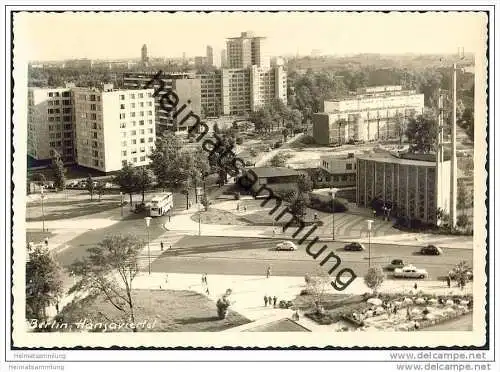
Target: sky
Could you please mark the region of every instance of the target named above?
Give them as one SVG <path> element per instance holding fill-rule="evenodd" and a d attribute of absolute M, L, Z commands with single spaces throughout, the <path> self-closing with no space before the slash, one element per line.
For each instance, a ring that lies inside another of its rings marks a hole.
<path fill-rule="evenodd" d="M 188 57 L 206 54 L 206 45 L 212 45 L 216 52 L 225 47 L 226 38 L 239 36 L 242 31 L 253 31 L 256 35 L 266 37 L 267 46 L 272 56 L 287 55 L 309 55 L 314 48 L 327 55 L 339 55 L 363 53 L 397 54 L 408 53 L 424 54 L 441 53 L 456 53 L 458 47 L 463 47 L 465 52 L 475 53 L 484 49 L 487 19 L 485 14 L 475 13 L 438 12 L 416 13 L 348 13 L 344 12 L 308 13 L 304 12 L 254 13 L 162 13 L 158 12 L 142 13 L 121 12 L 117 13 L 17 13 L 14 17 L 14 55 L 20 55 L 29 60 L 60 60 L 78 58 L 102 59 L 139 58 L 142 45 L 147 44 L 149 57 L 181 57 L 185 52 Z"/>

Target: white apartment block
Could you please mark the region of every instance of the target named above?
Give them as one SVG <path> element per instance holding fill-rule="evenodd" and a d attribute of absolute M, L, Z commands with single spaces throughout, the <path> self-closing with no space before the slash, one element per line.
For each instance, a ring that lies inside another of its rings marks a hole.
<path fill-rule="evenodd" d="M 27 151 L 28 155 L 37 160 L 42 160 L 51 159 L 58 154 L 65 163 L 73 163 L 75 159 L 74 126 L 72 93 L 70 87 L 65 88 L 28 88 L 27 138 Z"/>
<path fill-rule="evenodd" d="M 265 38 L 256 36 L 251 32 L 242 32 L 239 37 L 228 38 L 226 51 L 227 55 L 227 68 L 246 68 L 255 65 L 259 67 L 268 68 L 270 64 L 269 56 L 266 49 Z"/>
<path fill-rule="evenodd" d="M 76 161 L 80 165 L 104 172 L 110 172 L 120 170 L 125 163 L 130 163 L 134 166 L 143 166 L 149 164 L 150 160 L 148 156 L 153 151 L 155 138 L 155 104 L 153 96 L 154 89 L 114 90 L 111 85 L 104 85 L 103 89 L 91 88 L 73 88 L 76 135 Z"/>
<path fill-rule="evenodd" d="M 417 114 L 423 113 L 424 105 L 424 94 L 418 94 L 413 90 L 402 90 L 402 86 L 383 86 L 359 89 L 356 95 L 351 98 L 328 101 L 324 102 L 323 112 L 313 115 L 313 135 L 319 144 L 342 143 L 351 140 L 362 140 L 366 141 L 391 138 L 398 138 L 400 129 L 395 121 L 399 114 L 406 120 L 412 113 Z"/>

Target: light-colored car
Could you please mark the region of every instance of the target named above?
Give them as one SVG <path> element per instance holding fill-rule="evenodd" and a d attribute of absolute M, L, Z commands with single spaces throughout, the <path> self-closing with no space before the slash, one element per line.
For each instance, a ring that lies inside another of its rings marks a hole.
<path fill-rule="evenodd" d="M 297 248 L 296 244 L 290 241 L 283 241 L 279 243 L 278 243 L 275 248 L 278 251 L 283 250 L 288 251 L 292 251 L 297 250 Z"/>
<path fill-rule="evenodd" d="M 428 272 L 424 269 L 419 269 L 412 265 L 407 265 L 409 266 L 405 266 L 402 268 L 396 268 L 394 271 L 394 277 L 399 278 L 405 278 L 424 279 L 428 277 Z"/>

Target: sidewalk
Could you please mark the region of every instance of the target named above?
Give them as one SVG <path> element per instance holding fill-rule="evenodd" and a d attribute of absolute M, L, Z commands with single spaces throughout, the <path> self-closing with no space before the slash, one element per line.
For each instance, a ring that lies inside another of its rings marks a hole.
<path fill-rule="evenodd" d="M 242 331 L 285 318 L 291 318 L 294 310 L 274 308 L 270 306 L 264 306 L 263 296 L 274 296 L 278 297 L 277 304 L 281 300 L 293 300 L 305 286 L 304 277 L 279 277 L 224 275 L 209 275 L 207 278 L 209 294 L 206 293 L 206 286 L 201 283 L 201 274 L 188 274 L 168 273 L 168 283 L 165 273 L 141 273 L 134 282 L 134 288 L 139 289 L 191 290 L 207 296 L 215 302 L 230 288 L 232 292 L 231 297 L 232 304 L 231 309 L 239 313 L 253 322 L 227 331 L 234 332 Z M 463 294 L 472 292 L 472 283 L 469 283 L 464 291 L 455 287 L 449 288 L 441 281 L 418 281 L 418 290 L 430 294 Z M 410 293 L 414 292 L 413 286 L 415 282 L 411 280 L 406 281 L 398 280 L 386 280 L 380 288 L 380 292 L 399 293 Z M 365 285 L 362 278 L 357 278 L 344 292 L 337 292 L 332 287 L 327 290 L 328 293 L 355 294 L 362 294 L 370 291 Z M 332 326 L 320 326 L 301 315 L 298 323 L 309 330 L 317 332 L 332 331 Z"/>

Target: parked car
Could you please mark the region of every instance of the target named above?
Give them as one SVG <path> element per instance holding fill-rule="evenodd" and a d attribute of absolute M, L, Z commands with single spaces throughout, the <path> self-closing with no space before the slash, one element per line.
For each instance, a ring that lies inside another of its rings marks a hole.
<path fill-rule="evenodd" d="M 278 243 L 275 248 L 278 251 L 282 250 L 291 251 L 297 250 L 297 248 L 296 244 L 290 241 L 283 241 L 279 243 Z"/>
<path fill-rule="evenodd" d="M 394 271 L 396 269 L 400 269 L 404 267 L 406 265 L 402 259 L 393 259 L 390 264 L 386 266 L 386 270 L 390 271 Z"/>
<path fill-rule="evenodd" d="M 344 250 L 349 251 L 364 251 L 365 249 L 365 247 L 360 243 L 356 242 L 352 242 L 344 246 Z"/>
<path fill-rule="evenodd" d="M 419 269 L 412 265 L 407 265 L 409 266 L 405 266 L 402 268 L 396 268 L 394 271 L 394 277 L 399 278 L 407 278 L 424 279 L 428 277 L 428 272 L 424 269 Z"/>
<path fill-rule="evenodd" d="M 451 270 L 450 270 L 448 274 L 448 275 L 451 280 L 455 280 L 457 275 L 456 269 L 455 268 Z M 473 280 L 473 274 L 472 270 L 468 270 L 466 273 L 468 278 L 468 280 Z"/>
<path fill-rule="evenodd" d="M 70 181 L 67 185 L 68 188 L 75 188 L 77 187 L 79 182 L 77 181 Z"/>
<path fill-rule="evenodd" d="M 423 247 L 420 251 L 420 253 L 423 255 L 439 255 L 443 254 L 443 249 L 434 245 L 429 245 L 425 247 Z"/>

